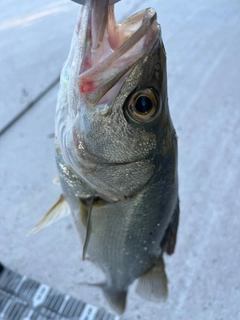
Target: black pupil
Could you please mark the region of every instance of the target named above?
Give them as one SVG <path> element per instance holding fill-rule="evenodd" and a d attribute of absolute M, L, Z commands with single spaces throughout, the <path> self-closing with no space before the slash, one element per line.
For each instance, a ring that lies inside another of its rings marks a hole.
<path fill-rule="evenodd" d="M 137 112 L 143 114 L 147 114 L 152 108 L 153 107 L 151 99 L 146 96 L 140 96 L 137 100 L 135 106 Z"/>

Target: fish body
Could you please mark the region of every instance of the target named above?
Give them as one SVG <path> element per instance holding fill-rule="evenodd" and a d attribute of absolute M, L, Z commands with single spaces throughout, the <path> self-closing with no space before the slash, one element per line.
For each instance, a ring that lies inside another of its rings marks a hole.
<path fill-rule="evenodd" d="M 120 313 L 124 310 L 127 291 L 129 286 L 135 279 L 140 278 L 139 294 L 155 300 L 166 294 L 166 279 L 162 257 L 164 251 L 171 254 L 175 247 L 179 212 L 177 161 L 177 136 L 170 117 L 167 94 L 166 56 L 162 40 L 160 27 L 156 20 L 156 13 L 151 7 L 129 18 L 120 25 L 115 24 L 114 7 L 106 1 L 86 0 L 81 9 L 68 58 L 62 70 L 56 115 L 56 158 L 63 195 L 69 205 L 80 237 L 83 243 L 83 259 L 85 254 L 104 271 L 107 280 L 101 286 L 111 305 Z M 162 288 L 154 287 L 156 282 Z"/>

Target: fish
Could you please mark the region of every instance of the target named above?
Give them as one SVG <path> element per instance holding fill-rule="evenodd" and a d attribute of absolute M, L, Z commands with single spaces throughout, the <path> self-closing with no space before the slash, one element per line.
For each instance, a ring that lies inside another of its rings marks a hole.
<path fill-rule="evenodd" d="M 163 259 L 164 254 L 172 254 L 175 249 L 179 219 L 178 175 L 177 164 L 177 135 L 172 122 L 168 105 L 166 55 L 156 12 L 153 8 L 147 8 L 135 14 L 118 24 L 114 13 L 116 0 L 80 0 L 82 4 L 73 36 L 69 54 L 61 73 L 55 120 L 55 134 L 56 160 L 62 192 L 59 203 L 67 204 L 71 213 L 82 244 L 82 258 L 87 257 L 104 272 L 106 278 L 105 282 L 97 284 L 102 290 L 110 306 L 119 314 L 123 313 L 126 307 L 128 287 L 137 279 L 136 291 L 142 298 L 158 302 L 166 299 L 168 291 L 168 282 Z"/>

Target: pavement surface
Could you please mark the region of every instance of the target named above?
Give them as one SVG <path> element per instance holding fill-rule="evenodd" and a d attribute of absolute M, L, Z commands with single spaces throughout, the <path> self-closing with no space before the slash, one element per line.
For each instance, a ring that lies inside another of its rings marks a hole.
<path fill-rule="evenodd" d="M 169 297 L 167 302 L 157 304 L 144 301 L 134 293 L 134 283 L 130 289 L 127 308 L 123 319 L 134 320 L 182 319 L 201 320 L 235 320 L 240 318 L 240 150 L 240 2 L 236 0 L 188 1 L 146 0 L 136 1 L 123 0 L 115 6 L 119 20 L 143 8 L 151 6 L 157 10 L 168 58 L 168 82 L 170 111 L 179 137 L 179 164 L 181 216 L 176 253 L 171 257 L 166 257 L 166 265 L 169 281 Z M 79 5 L 66 0 L 50 1 L 9 0 L 0 2 L 0 154 L 0 261 L 10 268 L 93 305 L 108 308 L 100 289 L 79 285 L 82 281 L 99 282 L 104 276 L 90 261 L 81 262 L 81 246 L 70 216 L 29 238 L 25 236 L 60 195 L 60 186 L 51 183 L 57 173 L 55 164 L 53 140 L 55 107 L 58 88 L 58 79 L 62 65 L 67 56 Z"/>

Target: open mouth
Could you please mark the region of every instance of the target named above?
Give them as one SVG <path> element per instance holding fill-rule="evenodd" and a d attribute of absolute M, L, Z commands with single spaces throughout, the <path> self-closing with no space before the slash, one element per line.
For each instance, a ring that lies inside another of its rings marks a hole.
<path fill-rule="evenodd" d="M 92 107 L 99 103 L 105 103 L 113 98 L 119 90 L 118 82 L 151 48 L 157 38 L 159 31 L 159 26 L 156 21 L 156 13 L 154 9 L 149 8 L 138 13 L 125 20 L 120 24 L 116 23 L 114 12 L 114 5 L 108 6 L 108 1 L 94 1 L 93 6 L 90 6 L 90 0 L 82 7 L 77 26 L 77 42 L 78 50 L 76 50 L 79 56 L 75 59 L 78 69 L 78 81 L 80 93 L 88 107 Z M 111 89 L 111 94 L 108 93 Z"/>

